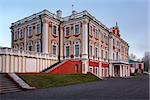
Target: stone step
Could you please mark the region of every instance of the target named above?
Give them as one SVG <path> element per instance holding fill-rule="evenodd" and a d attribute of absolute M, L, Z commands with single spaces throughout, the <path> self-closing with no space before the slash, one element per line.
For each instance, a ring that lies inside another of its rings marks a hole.
<path fill-rule="evenodd" d="M 7 74 L 0 74 L 0 94 L 5 93 L 14 92 L 19 91 L 23 90 L 19 88 L 16 83 L 12 81 L 8 76 L 7 78 Z"/>

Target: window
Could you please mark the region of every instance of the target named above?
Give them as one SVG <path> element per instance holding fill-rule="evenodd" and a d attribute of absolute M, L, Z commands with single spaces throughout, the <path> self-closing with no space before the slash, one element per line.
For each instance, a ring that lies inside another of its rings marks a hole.
<path fill-rule="evenodd" d="M 15 40 L 19 39 L 18 38 L 18 32 L 16 30 L 15 35 L 14 41 Z"/>
<path fill-rule="evenodd" d="M 56 54 L 57 49 L 56 51 L 56 45 L 53 45 L 53 55 L 57 55 Z"/>
<path fill-rule="evenodd" d="M 104 69 L 102 67 L 102 76 L 104 76 Z"/>
<path fill-rule="evenodd" d="M 104 36 L 102 32 L 101 35 L 101 41 L 104 42 Z"/>
<path fill-rule="evenodd" d="M 96 58 L 98 58 L 98 48 L 96 46 Z"/>
<path fill-rule="evenodd" d="M 108 55 L 106 50 L 106 59 L 108 59 Z"/>
<path fill-rule="evenodd" d="M 92 57 L 92 51 L 93 53 L 92 49 L 92 46 L 90 46 L 90 57 Z"/>
<path fill-rule="evenodd" d="M 27 45 L 28 45 L 28 49 L 26 50 L 31 51 L 32 51 L 32 44 L 33 46 L 32 41 L 29 41 Z"/>
<path fill-rule="evenodd" d="M 95 74 L 98 75 L 98 68 L 95 68 Z"/>
<path fill-rule="evenodd" d="M 69 48 L 70 50 L 69 46 L 66 46 L 66 57 L 69 57 L 70 52 Z"/>
<path fill-rule="evenodd" d="M 89 31 L 91 32 L 89 32 L 91 36 L 92 34 L 92 27 L 91 25 Z"/>
<path fill-rule="evenodd" d="M 113 39 L 113 45 L 115 45 L 115 39 Z"/>
<path fill-rule="evenodd" d="M 101 57 L 103 60 L 103 50 L 101 50 Z"/>
<path fill-rule="evenodd" d="M 116 54 L 116 60 L 118 60 L 118 51 Z"/>
<path fill-rule="evenodd" d="M 23 31 L 24 30 L 20 29 L 20 39 L 23 38 Z"/>
<path fill-rule="evenodd" d="M 99 36 L 99 32 L 96 28 L 96 37 L 98 40 Z"/>
<path fill-rule="evenodd" d="M 70 27 L 66 27 L 65 34 L 65 36 L 68 36 L 70 32 Z"/>
<path fill-rule="evenodd" d="M 75 26 L 75 34 L 79 34 L 80 33 L 79 30 L 79 24 L 78 24 L 76 25 Z"/>
<path fill-rule="evenodd" d="M 13 47 L 17 50 L 19 49 L 19 46 L 17 44 Z"/>
<path fill-rule="evenodd" d="M 36 31 L 37 29 L 37 33 L 41 33 L 41 31 L 40 24 L 37 24 Z"/>
<path fill-rule="evenodd" d="M 41 52 L 41 44 L 39 39 L 36 43 L 36 52 Z"/>
<path fill-rule="evenodd" d="M 23 43 L 21 43 L 20 46 L 20 50 L 23 50 Z"/>
<path fill-rule="evenodd" d="M 56 35 L 57 35 L 57 28 L 54 24 L 53 26 L 53 34 Z"/>
<path fill-rule="evenodd" d="M 115 56 L 113 52 L 113 61 L 115 58 L 114 56 Z"/>
<path fill-rule="evenodd" d="M 80 52 L 79 48 L 79 44 L 75 44 L 75 56 L 78 57 L 79 55 L 79 50 Z"/>
<path fill-rule="evenodd" d="M 31 36 L 32 34 L 32 27 L 30 25 L 28 28 L 28 36 Z"/>

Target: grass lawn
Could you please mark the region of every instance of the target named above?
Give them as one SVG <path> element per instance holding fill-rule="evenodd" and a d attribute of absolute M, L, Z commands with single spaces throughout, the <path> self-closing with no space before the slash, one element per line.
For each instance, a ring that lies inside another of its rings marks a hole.
<path fill-rule="evenodd" d="M 19 74 L 20 77 L 27 82 L 30 86 L 38 88 L 42 88 L 55 87 L 70 85 L 75 84 L 90 82 L 95 81 L 99 81 L 100 79 L 90 74 L 65 74 L 61 75 L 49 74 Z"/>

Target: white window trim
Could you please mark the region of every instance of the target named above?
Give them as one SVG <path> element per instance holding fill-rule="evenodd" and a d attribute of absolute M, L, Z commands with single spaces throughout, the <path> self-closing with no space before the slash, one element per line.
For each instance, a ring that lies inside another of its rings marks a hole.
<path fill-rule="evenodd" d="M 93 26 L 91 25 L 89 25 L 89 33 L 92 37 L 93 33 Z"/>
<path fill-rule="evenodd" d="M 80 58 L 80 43 L 79 40 L 77 44 L 79 45 L 79 55 L 76 57 L 75 54 L 75 50 L 76 40 L 74 43 L 74 56 L 75 60 L 76 58 Z"/>
<path fill-rule="evenodd" d="M 99 75 L 99 71 L 98 67 L 95 67 L 95 75 L 99 76 L 97 75 Z M 97 69 L 97 73 L 96 71 Z"/>
<path fill-rule="evenodd" d="M 76 23 L 78 24 L 74 24 L 74 35 L 76 35 L 80 34 L 80 23 Z M 76 34 L 75 31 L 75 26 L 78 25 L 79 25 L 79 33 Z"/>
<path fill-rule="evenodd" d="M 93 73 L 93 66 L 89 66 L 89 71 L 92 73 Z M 92 70 L 91 72 L 90 70 L 91 68 Z"/>
<path fill-rule="evenodd" d="M 35 31 L 36 29 L 36 34 L 41 34 L 41 24 L 39 23 L 36 24 L 36 28 Z M 37 31 L 37 27 L 39 24 L 39 32 Z"/>
<path fill-rule="evenodd" d="M 95 60 L 98 60 L 99 57 L 99 49 L 98 46 L 95 46 Z M 97 51 L 97 54 L 96 54 L 96 47 L 98 51 Z M 98 55 L 96 56 L 96 55 Z"/>
<path fill-rule="evenodd" d="M 89 45 L 92 46 L 92 57 L 90 54 L 89 57 L 91 59 L 93 59 L 94 53 L 94 45 L 92 44 Z"/>
<path fill-rule="evenodd" d="M 58 36 L 58 26 L 56 24 L 52 24 L 52 29 L 51 30 L 53 35 Z M 53 29 L 55 25 L 56 27 L 56 34 L 53 33 Z"/>
<path fill-rule="evenodd" d="M 20 50 L 23 50 L 23 46 L 24 48 L 23 43 L 21 43 L 19 47 L 19 51 Z M 22 46 L 22 49 L 21 48 Z"/>
<path fill-rule="evenodd" d="M 57 56 L 58 54 L 58 45 L 56 44 L 52 44 L 52 54 L 53 56 Z M 53 46 L 56 46 L 56 55 L 53 54 L 54 50 L 53 52 Z"/>
<path fill-rule="evenodd" d="M 69 54 L 70 52 L 70 48 L 71 46 L 69 42 L 67 42 L 63 45 L 65 45 L 64 48 L 64 53 L 65 59 L 70 59 L 70 53 L 68 58 L 67 56 L 66 58 L 66 46 L 69 46 Z M 66 45 L 67 44 L 69 45 Z"/>
<path fill-rule="evenodd" d="M 65 33 L 64 31 L 65 35 L 66 36 L 70 36 L 71 35 L 70 30 L 71 32 L 70 26 L 65 26 Z M 66 35 L 66 28 L 69 27 L 69 35 Z"/>
<path fill-rule="evenodd" d="M 28 36 L 32 36 L 32 25 L 29 25 L 28 28 Z M 29 34 L 30 32 L 30 26 L 31 28 L 31 34 Z"/>
<path fill-rule="evenodd" d="M 35 49 L 36 53 L 37 51 L 37 45 L 39 42 L 39 50 L 40 48 L 39 52 L 41 52 L 41 43 L 39 39 L 37 42 L 36 40 Z"/>
<path fill-rule="evenodd" d="M 33 49 L 33 41 L 28 41 L 27 45 L 27 49 L 29 52 L 29 46 L 32 46 Z M 31 45 L 28 44 L 31 43 Z M 31 49 L 31 51 L 32 51 L 32 50 Z"/>

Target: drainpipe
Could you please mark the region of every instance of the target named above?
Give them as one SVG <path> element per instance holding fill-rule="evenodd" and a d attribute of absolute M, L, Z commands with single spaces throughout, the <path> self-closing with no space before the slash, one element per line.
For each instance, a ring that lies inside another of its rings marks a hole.
<path fill-rule="evenodd" d="M 41 45 L 41 52 L 43 52 L 42 43 L 43 42 L 42 39 L 43 27 L 42 16 L 40 14 L 39 16 L 41 24 L 41 40 L 40 38 Z"/>
<path fill-rule="evenodd" d="M 58 47 L 59 47 L 58 51 L 59 49 L 58 54 L 58 60 L 60 63 L 60 49 L 61 45 L 60 47 L 61 43 L 61 38 L 64 38 L 62 37 L 61 36 L 61 27 L 60 29 L 61 25 L 62 22 L 60 22 L 58 30 L 59 30 L 59 44 Z"/>

